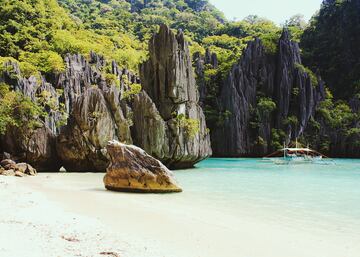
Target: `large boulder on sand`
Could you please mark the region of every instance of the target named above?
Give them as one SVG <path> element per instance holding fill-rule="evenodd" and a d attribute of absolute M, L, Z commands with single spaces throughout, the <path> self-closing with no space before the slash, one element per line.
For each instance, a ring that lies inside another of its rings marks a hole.
<path fill-rule="evenodd" d="M 108 156 L 110 157 L 110 164 L 107 169 L 107 172 L 104 178 L 105 187 L 109 190 L 130 192 L 151 193 L 160 193 L 181 192 L 182 190 L 177 184 L 171 171 L 166 168 L 161 162 L 147 154 L 144 150 L 135 146 L 122 144 L 116 141 L 110 141 L 106 148 Z"/>

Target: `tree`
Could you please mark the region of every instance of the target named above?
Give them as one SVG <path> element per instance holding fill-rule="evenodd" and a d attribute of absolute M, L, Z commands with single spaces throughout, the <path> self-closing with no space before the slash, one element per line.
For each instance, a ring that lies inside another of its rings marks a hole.
<path fill-rule="evenodd" d="M 358 46 L 360 42 L 360 8 L 359 1 L 355 0 L 344 1 L 336 0 L 329 0 L 323 2 L 322 6 L 318 14 L 313 17 L 309 25 L 301 37 L 300 45 L 303 50 L 304 64 L 314 70 L 319 70 L 323 79 L 327 82 L 328 87 L 334 92 L 334 96 L 339 99 L 348 99 L 360 92 L 360 49 Z"/>
<path fill-rule="evenodd" d="M 291 17 L 286 21 L 285 22 L 284 26 L 289 27 L 296 27 L 302 30 L 306 28 L 307 24 L 307 22 L 305 20 L 304 15 L 300 14 L 297 14 Z"/>

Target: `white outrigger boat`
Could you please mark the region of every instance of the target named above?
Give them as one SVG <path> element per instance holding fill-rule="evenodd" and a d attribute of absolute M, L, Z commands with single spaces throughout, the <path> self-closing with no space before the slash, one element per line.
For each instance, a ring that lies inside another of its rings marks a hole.
<path fill-rule="evenodd" d="M 283 148 L 263 158 L 266 160 L 269 160 L 278 165 L 297 164 L 316 163 L 323 164 L 327 164 L 331 159 L 324 155 L 308 147 L 305 148 L 299 147 L 297 141 L 295 147 L 285 147 L 285 143 Z"/>

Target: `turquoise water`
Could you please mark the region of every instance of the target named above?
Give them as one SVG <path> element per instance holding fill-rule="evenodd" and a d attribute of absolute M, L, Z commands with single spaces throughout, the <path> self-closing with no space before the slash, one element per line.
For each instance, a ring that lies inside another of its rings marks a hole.
<path fill-rule="evenodd" d="M 360 160 L 335 160 L 335 165 L 317 165 L 313 164 L 295 165 L 275 165 L 259 159 L 217 159 L 213 158 L 202 162 L 194 169 L 174 172 L 184 190 L 184 194 L 179 194 L 179 198 L 187 199 L 191 198 L 193 204 L 197 204 L 240 217 L 255 216 L 275 222 L 279 221 L 290 226 L 294 224 L 314 227 L 318 229 L 333 230 L 360 234 Z"/>

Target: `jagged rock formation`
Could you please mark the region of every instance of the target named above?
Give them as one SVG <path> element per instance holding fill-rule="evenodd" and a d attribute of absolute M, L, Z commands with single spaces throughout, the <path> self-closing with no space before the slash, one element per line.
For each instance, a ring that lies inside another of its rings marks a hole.
<path fill-rule="evenodd" d="M 210 137 L 206 127 L 205 117 L 201 108 L 198 103 L 199 97 L 193 72 L 191 58 L 188 45 L 181 30 L 176 36 L 167 26 L 162 25 L 159 32 L 150 41 L 149 49 L 150 55 L 150 59 L 140 67 L 140 71 L 143 88 L 146 93 L 138 96 L 139 98 L 135 100 L 135 116 L 139 116 L 140 112 L 146 113 L 144 121 L 136 119 L 134 124 L 137 129 L 134 138 L 135 144 L 142 146 L 150 154 L 160 159 L 168 166 L 174 168 L 186 168 L 191 167 L 197 162 L 211 155 Z M 195 135 L 191 135 L 187 130 L 189 128 L 180 124 L 180 117 L 184 118 L 184 122 L 194 121 L 198 122 Z M 159 143 L 159 138 L 153 135 L 154 131 L 148 129 L 148 124 L 156 124 L 157 132 L 161 137 Z M 160 150 L 158 146 L 162 146 Z"/>
<path fill-rule="evenodd" d="M 117 139 L 125 142 L 132 143 L 129 121 L 122 111 L 121 92 L 127 89 L 124 80 L 124 75 L 130 83 L 139 82 L 137 77 L 128 71 L 119 69 L 114 61 L 111 66 L 112 72 L 118 80 L 120 90 L 115 85 L 115 81 L 107 84 L 101 70 L 105 68 L 106 63 L 104 59 L 92 52 L 88 61 L 82 55 L 69 55 L 65 56 L 66 69 L 64 73 L 50 75 L 51 84 L 46 81 L 44 77 L 37 78 L 33 76 L 28 79 L 22 77 L 18 64 L 10 62 L 6 63 L 11 68 L 0 77 L 0 81 L 11 85 L 13 90 L 19 91 L 31 98 L 34 102 L 38 101 L 44 91 L 52 101 L 52 108 L 59 109 L 61 104 L 64 106 L 63 114 L 46 106 L 48 115 L 42 122 L 42 126 L 32 131 L 24 131 L 19 128 L 11 128 L 1 139 L 1 150 L 8 152 L 18 160 L 29 162 L 40 171 L 57 171 L 61 166 L 74 171 L 104 171 L 107 166 L 107 159 L 101 154 L 101 150 L 106 146 L 108 140 Z M 68 126 L 64 127 L 58 124 L 64 114 L 70 115 Z M 58 94 L 56 89 L 61 89 L 64 93 Z"/>
<path fill-rule="evenodd" d="M 200 108 L 197 104 L 197 93 L 191 67 L 190 55 L 185 41 L 182 36 L 178 36 L 181 41 L 172 41 L 179 43 L 182 51 L 178 51 L 178 45 L 168 44 L 158 48 L 159 54 L 166 56 L 171 56 L 163 66 L 168 70 L 168 74 L 162 74 L 164 79 L 168 75 L 166 82 L 162 80 L 158 92 L 154 85 L 150 85 L 151 78 L 143 77 L 143 85 L 144 91 L 132 97 L 131 101 L 122 100 L 125 85 L 120 85 L 119 90 L 113 85 L 107 85 L 101 75 L 95 72 L 104 66 L 103 61 L 93 54 L 92 61 L 95 65 L 95 70 L 80 56 L 75 56 L 71 59 L 66 59 L 69 69 L 60 81 L 65 91 L 65 105 L 72 110 L 68 126 L 63 129 L 58 139 L 57 150 L 65 168 L 75 171 L 102 171 L 107 167 L 108 159 L 104 150 L 108 141 L 113 139 L 131 144 L 133 142 L 172 168 L 184 168 L 191 167 L 197 162 L 209 156 L 211 152 L 209 136 L 206 130 L 205 118 Z M 173 114 L 178 111 L 192 119 L 200 121 L 198 133 L 192 137 L 186 134 L 186 128 L 180 127 Z M 168 32 L 168 40 L 175 40 L 174 36 L 166 26 L 153 38 L 164 36 L 164 28 Z M 120 79 L 124 73 L 119 71 L 117 65 L 112 63 L 112 72 Z M 149 62 L 143 66 L 151 69 L 152 56 Z M 130 81 L 137 82 L 135 78 L 129 77 Z M 174 93 L 172 95 L 166 95 L 165 91 Z M 92 87 L 93 83 L 99 87 Z M 148 73 L 153 75 L 153 70 Z M 150 48 L 154 46 L 150 43 Z M 151 53 L 155 53 L 154 49 Z"/>
<path fill-rule="evenodd" d="M 131 143 L 130 128 L 120 108 L 116 110 L 118 115 L 113 114 L 110 103 L 118 101 L 116 97 L 109 101 L 103 96 L 107 93 L 97 88 L 89 88 L 78 98 L 74 104 L 69 125 L 64 128 L 58 139 L 57 149 L 59 157 L 62 159 L 64 167 L 73 171 L 102 171 L 107 167 L 108 161 L 103 151 L 109 140 L 118 139 L 124 142 Z M 113 90 L 113 95 L 119 95 L 113 87 L 108 91 Z"/>
<path fill-rule="evenodd" d="M 199 93 L 199 103 L 202 108 L 204 108 L 207 94 L 208 94 L 204 71 L 205 69 L 205 65 L 211 65 L 212 69 L 217 69 L 218 67 L 218 61 L 217 56 L 215 53 L 211 53 L 209 49 L 206 49 L 206 52 L 204 57 L 201 56 L 198 52 L 194 54 L 193 61 L 195 64 L 195 73 L 196 73 L 198 77 L 196 82 L 197 82 L 198 89 Z"/>
<path fill-rule="evenodd" d="M 160 193 L 181 192 L 182 190 L 177 184 L 173 176 L 172 172 L 167 169 L 162 163 L 149 155 L 141 149 L 135 146 L 122 144 L 116 141 L 112 141 L 106 147 L 110 160 L 110 164 L 107 169 L 107 172 L 104 178 L 105 187 L 109 190 L 131 192 L 152 193 Z"/>
<path fill-rule="evenodd" d="M 16 157 L 20 161 L 28 162 L 39 170 L 57 170 L 61 167 L 56 154 L 55 143 L 55 137 L 58 131 L 56 127 L 57 121 L 61 118 L 59 113 L 55 111 L 49 111 L 48 115 L 44 120 L 40 122 L 40 126 L 32 131 L 21 130 L 21 128 L 13 127 L 7 130 L 6 134 L 0 137 L 0 147 L 3 152 L 7 152 Z M 33 76 L 27 79 L 27 78 L 22 77 L 18 63 L 14 63 L 10 61 L 5 64 L 5 72 L 0 75 L 0 82 L 3 82 L 11 86 L 13 90 L 22 92 L 25 96 L 29 97 L 32 101 L 36 101 L 36 96 L 40 95 L 45 92 L 49 93 L 49 97 L 55 99 L 52 103 L 57 109 L 59 105 L 58 97 L 55 88 L 42 77 L 40 79 Z"/>
<path fill-rule="evenodd" d="M 323 82 L 319 79 L 316 86 L 311 80 L 310 75 L 303 68 L 301 64 L 300 51 L 297 43 L 291 42 L 288 33 L 285 29 L 279 41 L 276 55 L 267 53 L 265 48 L 258 38 L 249 43 L 243 54 L 239 63 L 233 66 L 226 79 L 221 83 L 217 97 L 219 112 L 219 116 L 225 113 L 229 114 L 222 119 L 221 124 L 210 128 L 212 132 L 212 145 L 215 156 L 262 156 L 272 150 L 272 129 L 280 129 L 285 132 L 287 142 L 302 134 L 310 118 L 314 115 L 317 104 L 325 97 Z M 262 110 L 258 103 L 262 99 L 269 99 L 276 104 L 276 110 Z M 296 117 L 296 122 L 291 122 L 291 117 Z"/>
<path fill-rule="evenodd" d="M 102 58 L 91 52 L 91 59 L 89 63 L 82 55 L 67 56 L 65 60 L 68 68 L 64 74 L 60 75 L 58 84 L 64 89 L 64 102 L 70 113 L 68 125 L 63 128 L 57 139 L 57 151 L 62 163 L 67 170 L 76 171 L 104 171 L 108 164 L 108 159 L 104 153 L 108 141 L 114 139 L 128 143 L 132 143 L 130 131 L 130 125 L 122 109 L 121 102 L 121 91 L 124 90 L 124 85 L 115 86 L 115 82 L 111 84 L 107 84 L 100 71 L 106 64 Z M 122 84 L 123 74 L 132 82 L 136 81 L 135 76 L 125 70 L 120 71 L 116 63 L 112 63 L 112 72 Z"/>
<path fill-rule="evenodd" d="M 66 68 L 64 72 L 59 74 L 49 74 L 45 77 L 36 78 L 33 76 L 28 79 L 22 77 L 18 64 L 11 62 L 5 63 L 11 67 L 11 73 L 0 74 L 0 81 L 11 85 L 13 90 L 20 91 L 37 103 L 43 92 L 50 99 L 52 107 L 45 105 L 48 116 L 41 121 L 41 126 L 33 131 L 23 131 L 19 128 L 10 129 L 0 140 L 0 150 L 9 153 L 18 160 L 30 163 L 40 171 L 56 171 L 62 166 L 71 171 L 105 171 L 109 161 L 105 149 L 108 140 L 117 140 L 130 144 L 134 143 L 143 148 L 172 168 L 188 168 L 211 154 L 210 141 L 206 127 L 204 114 L 198 104 L 198 95 L 193 74 L 188 46 L 181 33 L 176 38 L 167 27 L 162 27 L 161 31 L 154 39 L 166 36 L 167 42 L 155 51 L 154 42 L 150 45 L 152 56 L 145 66 L 150 69 L 152 61 L 160 61 L 154 56 L 161 57 L 170 56 L 162 65 L 166 70 L 160 83 L 159 92 L 147 78 L 148 74 L 144 75 L 144 92 L 131 92 L 131 85 L 140 83 L 139 78 L 125 69 L 120 69 L 115 62 L 108 63 L 100 56 L 92 52 L 88 60 L 82 55 L 66 55 L 65 60 Z M 178 121 L 175 113 L 184 114 L 184 120 Z M 63 123 L 64 115 L 69 116 L 66 127 Z M 192 128 L 197 133 L 188 134 Z"/>
<path fill-rule="evenodd" d="M 304 70 L 302 66 L 299 47 L 297 43 L 290 41 L 290 37 L 288 31 L 284 30 L 279 42 L 278 64 L 276 82 L 278 86 L 275 94 L 275 98 L 278 104 L 278 108 L 277 127 L 281 127 L 282 121 L 291 115 L 295 115 L 298 119 L 298 125 L 287 129 L 288 133 L 291 133 L 292 138 L 298 137 L 302 133 L 303 133 L 311 116 L 314 116 L 316 107 L 319 102 L 325 99 L 325 91 L 324 82 L 318 78 L 315 85 L 311 79 L 309 73 Z"/>

